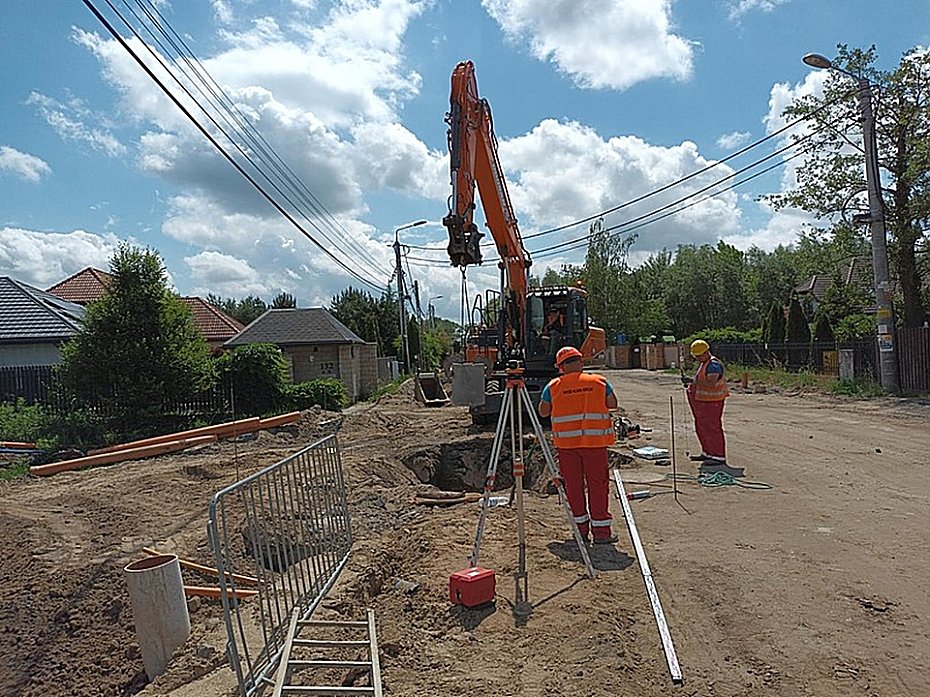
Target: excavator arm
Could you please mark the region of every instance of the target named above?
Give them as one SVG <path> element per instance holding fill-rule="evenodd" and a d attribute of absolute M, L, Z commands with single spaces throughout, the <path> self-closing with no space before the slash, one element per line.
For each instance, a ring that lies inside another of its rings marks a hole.
<path fill-rule="evenodd" d="M 524 247 L 510 200 L 502 168 L 499 161 L 490 107 L 487 100 L 479 98 L 474 66 L 470 60 L 457 63 L 452 75 L 451 84 L 450 111 L 447 116 L 452 192 L 449 202 L 449 214 L 442 220 L 449 233 L 448 253 L 453 266 L 463 267 L 482 263 L 480 241 L 483 236 L 473 221 L 475 207 L 475 190 L 477 186 L 488 227 L 495 242 L 504 272 L 503 292 L 512 332 L 511 340 L 523 342 L 523 325 L 525 321 L 530 257 Z"/>

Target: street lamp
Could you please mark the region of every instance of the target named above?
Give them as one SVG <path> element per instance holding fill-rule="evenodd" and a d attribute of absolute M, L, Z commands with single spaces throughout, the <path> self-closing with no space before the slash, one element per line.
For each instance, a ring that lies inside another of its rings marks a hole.
<path fill-rule="evenodd" d="M 827 57 L 810 52 L 801 59 L 805 64 L 820 69 L 831 69 L 857 81 L 859 96 L 859 106 L 862 123 L 869 211 L 868 220 L 870 226 L 874 288 L 876 301 L 876 326 L 879 349 L 880 377 L 882 388 L 891 393 L 899 393 L 897 354 L 895 348 L 893 307 L 889 292 L 887 245 L 884 211 L 880 190 L 880 176 L 875 133 L 875 121 L 872 106 L 872 88 L 868 79 L 854 74 L 833 64 Z"/>
<path fill-rule="evenodd" d="M 405 303 L 405 289 L 398 233 L 403 230 L 426 224 L 428 220 L 420 220 L 403 225 L 395 229 L 395 240 L 393 246 L 395 254 L 396 267 L 395 274 L 397 279 L 398 295 L 398 309 L 401 340 L 401 345 L 403 353 L 404 374 L 408 373 L 410 368 L 409 349 L 409 345 L 407 333 Z"/>
<path fill-rule="evenodd" d="M 438 296 L 433 296 L 428 299 L 428 315 L 430 323 L 430 328 L 433 329 L 435 328 L 435 310 L 432 301 L 437 299 L 441 299 L 445 296 L 441 295 L 436 295 Z"/>

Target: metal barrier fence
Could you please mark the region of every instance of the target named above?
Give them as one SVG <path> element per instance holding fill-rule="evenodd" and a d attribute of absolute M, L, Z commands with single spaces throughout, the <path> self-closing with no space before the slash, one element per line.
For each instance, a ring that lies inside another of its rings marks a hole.
<path fill-rule="evenodd" d="M 280 659 L 292 613 L 299 609 L 302 619 L 308 618 L 331 587 L 347 561 L 352 542 L 346 492 L 338 440 L 335 433 L 266 468 L 216 493 L 211 501 L 208 534 L 220 575 L 220 586 L 228 636 L 227 653 L 243 697 L 250 697 L 268 685 L 273 685 L 273 673 Z M 256 586 L 246 584 L 245 574 L 258 580 L 258 594 L 248 598 L 241 598 Z"/>

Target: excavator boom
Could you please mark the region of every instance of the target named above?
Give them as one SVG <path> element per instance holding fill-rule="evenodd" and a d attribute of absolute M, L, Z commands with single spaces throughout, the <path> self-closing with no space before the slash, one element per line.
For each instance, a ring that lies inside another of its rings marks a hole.
<path fill-rule="evenodd" d="M 474 66 L 470 60 L 456 64 L 451 81 L 450 111 L 447 116 L 452 192 L 449 214 L 442 220 L 449 233 L 448 252 L 452 265 L 462 267 L 481 263 L 480 241 L 483 236 L 474 223 L 476 185 L 480 195 L 487 225 L 494 240 L 505 271 L 504 288 L 505 300 L 515 304 L 512 330 L 517 337 L 521 337 L 528 285 L 528 271 L 531 261 L 522 241 L 498 156 L 490 107 L 487 100 L 479 98 Z"/>

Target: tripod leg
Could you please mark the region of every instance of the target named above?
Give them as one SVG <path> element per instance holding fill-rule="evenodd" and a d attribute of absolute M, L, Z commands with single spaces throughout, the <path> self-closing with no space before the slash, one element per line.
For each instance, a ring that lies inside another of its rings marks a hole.
<path fill-rule="evenodd" d="M 589 578 L 595 578 L 596 574 L 588 552 L 587 546 L 580 533 L 565 492 L 559 469 L 546 438 L 539 419 L 536 414 L 531 400 L 525 387 L 520 390 L 520 395 L 530 416 L 534 431 L 542 450 L 549 474 L 557 489 L 559 499 L 566 514 L 570 529 L 582 556 Z"/>
<path fill-rule="evenodd" d="M 470 568 L 477 566 L 481 542 L 485 525 L 490 495 L 496 479 L 496 471 L 506 428 L 507 421 L 512 409 L 512 391 L 508 389 L 503 395 L 500 412 L 490 455 L 476 533 L 468 563 Z"/>
<path fill-rule="evenodd" d="M 515 603 L 513 611 L 517 617 L 527 617 L 531 611 L 528 590 L 528 575 L 526 567 L 526 545 L 523 488 L 523 480 L 525 469 L 523 434 L 523 421 L 522 410 L 519 400 L 511 409 L 511 450 L 513 457 L 513 468 L 518 534 L 518 571 L 514 574 L 515 580 Z"/>

